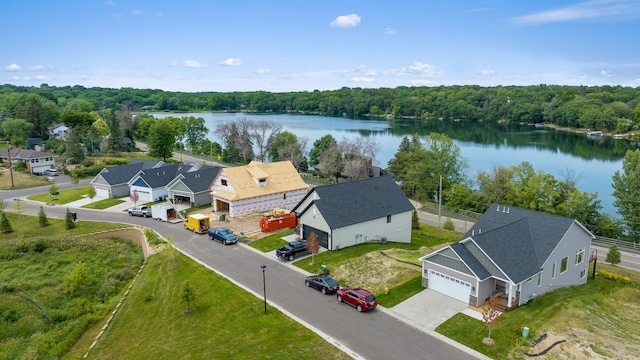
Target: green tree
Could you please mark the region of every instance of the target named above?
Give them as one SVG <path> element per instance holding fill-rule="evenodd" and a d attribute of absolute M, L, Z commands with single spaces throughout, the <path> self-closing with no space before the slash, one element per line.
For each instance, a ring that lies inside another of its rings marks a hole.
<path fill-rule="evenodd" d="M 412 229 L 414 230 L 418 230 L 420 229 L 420 225 L 418 213 L 416 209 L 414 209 L 412 213 Z"/>
<path fill-rule="evenodd" d="M 315 255 L 318 251 L 320 248 L 320 246 L 318 242 L 318 237 L 316 233 L 312 231 L 308 238 L 306 243 L 307 247 L 307 250 L 312 254 L 312 258 L 311 265 L 315 265 Z"/>
<path fill-rule="evenodd" d="M 200 145 L 206 137 L 208 133 L 208 129 L 205 124 L 205 120 L 201 117 L 196 118 L 192 116 L 183 118 L 185 121 L 185 141 L 188 148 L 192 151 L 200 146 Z"/>
<path fill-rule="evenodd" d="M 73 216 L 69 209 L 67 208 L 65 216 L 65 226 L 66 230 L 70 230 L 75 228 L 76 225 L 73 219 Z"/>
<path fill-rule="evenodd" d="M 188 281 L 185 281 L 182 285 L 181 292 L 180 290 L 180 295 L 181 299 L 187 302 L 187 309 L 184 314 L 189 314 L 193 311 L 190 307 L 190 303 L 195 299 L 195 294 L 193 290 Z"/>
<path fill-rule="evenodd" d="M 82 288 L 92 285 L 96 280 L 94 276 L 92 275 L 89 266 L 83 261 L 76 263 L 71 271 L 63 277 L 63 282 L 64 280 L 66 290 L 70 293 Z"/>
<path fill-rule="evenodd" d="M 49 186 L 48 191 L 49 194 L 51 199 L 52 199 L 59 194 L 59 189 L 55 183 Z"/>
<path fill-rule="evenodd" d="M 75 172 L 73 172 L 70 177 L 70 181 L 77 189 L 77 186 L 80 180 L 78 174 Z"/>
<path fill-rule="evenodd" d="M 313 146 L 309 153 L 309 165 L 314 167 L 317 166 L 324 151 L 333 145 L 338 144 L 331 134 L 327 134 L 316 140 L 313 144 Z"/>
<path fill-rule="evenodd" d="M 173 156 L 173 146 L 176 140 L 176 130 L 169 120 L 161 119 L 153 123 L 149 129 L 149 133 L 147 138 L 149 150 L 149 154 L 151 157 L 160 158 L 164 160 Z"/>
<path fill-rule="evenodd" d="M 110 133 L 108 139 L 108 151 L 113 154 L 117 154 L 122 150 L 123 146 L 122 140 L 123 138 L 123 131 L 120 122 L 120 120 L 116 113 L 114 109 L 109 109 L 105 115 L 105 120 L 109 127 Z"/>
<path fill-rule="evenodd" d="M 626 232 L 634 242 L 640 241 L 640 149 L 636 149 L 627 151 L 622 163 L 622 170 L 616 171 L 613 176 L 612 186 L 614 190 L 612 195 L 615 197 L 614 204 L 624 223 Z"/>
<path fill-rule="evenodd" d="M 612 265 L 620 264 L 621 260 L 621 254 L 617 246 L 616 245 L 612 245 L 609 249 L 606 256 L 606 260 L 604 260 Z"/>
<path fill-rule="evenodd" d="M 99 138 L 105 137 L 105 136 L 109 135 L 109 127 L 107 123 L 98 115 L 99 118 L 94 121 L 91 125 L 92 133 L 96 135 Z"/>
<path fill-rule="evenodd" d="M 15 199 L 14 202 L 13 207 L 15 211 L 18 215 L 20 215 L 24 212 L 25 208 L 25 204 L 23 203 L 21 199 Z"/>
<path fill-rule="evenodd" d="M 44 211 L 43 207 L 41 205 L 39 212 L 38 217 L 39 215 L 39 226 L 42 227 L 48 226 L 49 224 L 46 214 Z"/>
<path fill-rule="evenodd" d="M 87 195 L 91 200 L 93 204 L 93 199 L 96 195 L 96 191 L 94 187 L 92 186 L 90 187 L 89 187 Z"/>
<path fill-rule="evenodd" d="M 296 154 L 301 153 L 300 149 L 298 145 L 298 140 L 296 135 L 292 133 L 287 131 L 283 131 L 269 138 L 267 147 L 270 160 L 274 162 L 282 160 L 290 160 L 290 157 Z"/>
<path fill-rule="evenodd" d="M 12 226 L 7 216 L 6 217 L 6 212 L 3 211 L 0 215 L 0 232 L 7 234 L 13 232 Z"/>
<path fill-rule="evenodd" d="M 33 129 L 34 125 L 26 120 L 22 119 L 13 119 L 9 118 L 11 119 L 6 119 L 0 123 L 1 130 L 9 140 L 13 147 L 23 147 L 26 143 L 26 139 L 30 137 Z"/>

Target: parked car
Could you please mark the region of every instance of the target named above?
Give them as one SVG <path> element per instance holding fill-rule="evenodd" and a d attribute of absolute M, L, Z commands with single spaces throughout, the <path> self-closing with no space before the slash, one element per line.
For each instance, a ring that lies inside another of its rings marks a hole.
<path fill-rule="evenodd" d="M 364 289 L 360 288 L 342 288 L 337 291 L 337 299 L 339 302 L 343 302 L 356 308 L 360 312 L 373 310 L 377 305 L 377 301 L 374 295 L 370 292 Z"/>
<path fill-rule="evenodd" d="M 219 227 L 208 230 L 209 239 L 218 241 L 225 245 L 238 243 L 238 236 L 234 232 L 227 228 L 222 227 Z"/>
<path fill-rule="evenodd" d="M 334 279 L 328 275 L 310 275 L 305 280 L 305 284 L 307 287 L 311 287 L 320 291 L 324 294 L 329 294 L 336 293 L 339 288 L 339 282 Z"/>
<path fill-rule="evenodd" d="M 276 256 L 281 259 L 286 259 L 290 261 L 293 261 L 296 255 L 301 253 L 308 252 L 307 245 L 306 241 L 295 240 L 290 242 L 286 245 L 276 250 Z"/>
<path fill-rule="evenodd" d="M 54 176 L 58 176 L 59 174 L 58 170 L 56 169 L 48 169 L 44 171 L 44 175 Z"/>
<path fill-rule="evenodd" d="M 130 208 L 128 211 L 129 216 L 141 216 L 146 218 L 151 216 L 151 211 L 149 207 L 145 206 L 135 206 L 137 207 Z"/>

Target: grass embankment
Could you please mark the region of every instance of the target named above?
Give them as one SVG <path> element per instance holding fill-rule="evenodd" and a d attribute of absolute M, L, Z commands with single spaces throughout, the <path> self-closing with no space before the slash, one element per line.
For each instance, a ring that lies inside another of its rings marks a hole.
<path fill-rule="evenodd" d="M 75 235 L 114 228 L 116 224 L 78 222 L 75 229 L 66 231 L 62 220 L 49 219 L 50 226 L 38 227 L 38 217 L 6 213 L 15 231 L 0 237 L 0 310 L 3 320 L 3 329 L 0 333 L 0 359 L 55 359 L 65 353 L 88 328 L 102 320 L 112 310 L 143 261 L 142 249 L 130 243 L 115 239 L 87 240 L 75 237 Z"/>
<path fill-rule="evenodd" d="M 265 316 L 262 301 L 209 270 L 180 254 L 172 255 L 170 251 L 165 251 L 148 258 L 145 268 L 136 282 L 126 300 L 98 343 L 90 353 L 90 359 L 177 359 L 181 358 L 204 359 L 350 359 L 347 355 L 327 343 L 317 335 L 271 307 Z M 195 298 L 190 304 L 192 312 L 186 316 L 187 303 L 180 297 L 180 290 L 186 280 L 194 290 Z"/>
<path fill-rule="evenodd" d="M 75 188 L 62 191 L 59 191 L 59 194 L 52 197 L 50 195 L 48 192 L 39 194 L 32 195 L 27 197 L 30 200 L 46 203 L 56 204 L 60 205 L 83 199 L 88 194 L 90 186 L 83 187 Z"/>
<path fill-rule="evenodd" d="M 490 347 L 483 344 L 482 339 L 488 336 L 488 329 L 484 323 L 462 314 L 458 314 L 439 326 L 436 331 L 452 339 L 495 359 L 514 358 L 526 358 L 522 351 L 528 351 L 530 343 L 546 332 L 552 332 L 570 342 L 557 350 L 577 356 L 568 358 L 590 358 L 598 355 L 608 358 L 640 358 L 640 313 L 637 306 L 640 301 L 640 276 L 634 271 L 598 264 L 599 270 L 604 269 L 630 277 L 630 283 L 608 279 L 598 273 L 595 279 L 589 278 L 586 285 L 560 289 L 544 294 L 525 305 L 504 313 L 498 326 L 491 331 L 491 338 L 495 340 L 495 345 Z M 528 339 L 522 339 L 522 329 L 525 325 L 531 330 Z"/>
<path fill-rule="evenodd" d="M 356 286 L 366 288 L 375 294 L 380 304 L 386 307 L 391 307 L 425 289 L 421 286 L 421 265 L 418 259 L 422 256 L 446 244 L 459 240 L 461 234 L 453 231 L 448 231 L 438 227 L 422 224 L 421 229 L 412 231 L 412 242 L 407 244 L 390 242 L 386 244 L 376 243 L 367 243 L 349 247 L 334 251 L 327 251 L 314 255 L 315 264 L 311 264 L 311 257 L 295 261 L 294 265 L 312 273 L 318 273 L 322 271 L 320 265 L 326 265 L 333 277 L 340 282 L 342 286 Z M 271 236 L 252 242 L 250 246 L 265 252 L 274 250 L 286 243 L 280 238 L 293 232 L 270 235 Z M 385 287 L 390 291 L 385 294 Z"/>

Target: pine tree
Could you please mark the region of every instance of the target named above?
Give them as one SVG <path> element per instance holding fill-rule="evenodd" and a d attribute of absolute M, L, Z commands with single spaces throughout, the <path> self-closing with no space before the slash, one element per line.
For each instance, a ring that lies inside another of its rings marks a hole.
<path fill-rule="evenodd" d="M 10 222 L 8 218 L 7 217 L 5 212 L 2 212 L 2 214 L 0 217 L 0 232 L 7 234 L 7 233 L 11 233 L 13 230 Z"/>
<path fill-rule="evenodd" d="M 604 260 L 612 265 L 613 265 L 617 264 L 621 262 L 621 254 L 616 245 L 612 245 L 609 249 L 609 250 L 606 256 L 606 260 Z"/>
<path fill-rule="evenodd" d="M 416 209 L 414 209 L 412 215 L 412 229 L 414 230 L 418 230 L 420 229 L 419 218 L 418 213 Z"/>
<path fill-rule="evenodd" d="M 42 227 L 48 226 L 49 224 L 46 214 L 44 211 L 43 207 L 41 205 L 39 213 L 39 226 Z"/>
<path fill-rule="evenodd" d="M 71 229 L 75 228 L 75 223 L 74 223 L 72 215 L 68 208 L 67 209 L 65 217 L 65 226 L 67 230 L 71 230 Z"/>

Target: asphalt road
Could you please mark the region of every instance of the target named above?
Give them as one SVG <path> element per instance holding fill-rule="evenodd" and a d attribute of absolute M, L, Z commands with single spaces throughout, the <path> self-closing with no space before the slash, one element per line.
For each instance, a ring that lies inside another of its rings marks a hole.
<path fill-rule="evenodd" d="M 261 265 L 266 265 L 266 288 L 268 302 L 325 336 L 326 340 L 355 358 L 376 359 L 473 359 L 478 357 L 460 349 L 456 344 L 425 333 L 393 317 L 381 309 L 366 313 L 360 313 L 347 305 L 338 303 L 334 295 L 323 295 L 319 292 L 304 286 L 305 275 L 275 257 L 271 258 L 242 245 L 225 246 L 211 241 L 204 235 L 197 235 L 185 230 L 182 225 L 159 222 L 149 218 L 130 217 L 125 214 L 86 209 L 74 209 L 80 220 L 119 222 L 145 226 L 153 228 L 164 236 L 173 234 L 175 246 L 183 252 L 239 285 L 257 295 L 256 301 L 262 301 L 263 285 Z M 47 191 L 47 187 L 0 192 L 0 198 L 13 199 Z M 44 206 L 48 217 L 64 218 L 66 206 Z M 25 214 L 37 215 L 41 204 L 25 201 Z M 74 186 L 70 184 L 58 183 L 61 190 Z M 88 184 L 86 180 L 77 186 Z"/>

